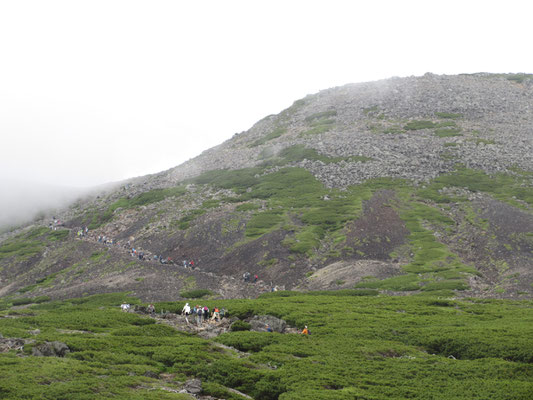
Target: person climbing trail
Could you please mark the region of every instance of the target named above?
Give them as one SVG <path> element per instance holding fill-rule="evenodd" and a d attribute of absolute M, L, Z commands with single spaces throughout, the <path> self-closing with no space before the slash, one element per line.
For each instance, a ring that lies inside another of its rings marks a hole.
<path fill-rule="evenodd" d="M 220 319 L 220 314 L 219 309 L 215 306 L 211 320 L 219 321 Z"/>
<path fill-rule="evenodd" d="M 197 319 L 197 324 L 199 327 L 202 323 L 203 308 L 201 306 L 197 305 L 196 307 Z"/>

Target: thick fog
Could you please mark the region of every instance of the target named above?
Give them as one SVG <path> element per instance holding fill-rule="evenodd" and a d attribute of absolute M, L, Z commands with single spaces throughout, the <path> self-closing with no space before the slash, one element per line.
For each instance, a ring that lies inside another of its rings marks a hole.
<path fill-rule="evenodd" d="M 47 216 L 52 217 L 55 211 L 67 205 L 83 193 L 80 189 L 46 185 L 39 183 L 31 182 L 1 180 L 0 184 L 2 188 L 2 195 L 0 198 L 0 234 L 3 229 L 7 229 L 18 224 Z"/>
<path fill-rule="evenodd" d="M 461 2 L 391 1 L 360 2 L 342 1 L 272 1 L 259 3 L 246 1 L 158 2 L 128 0 L 79 2 L 51 1 L 0 2 L 0 136 L 2 152 L 0 158 L 0 226 L 34 217 L 37 210 L 66 203 L 75 191 L 66 188 L 83 188 L 168 169 L 229 138 L 269 114 L 277 113 L 308 93 L 343 84 L 398 76 L 421 75 L 427 72 L 452 74 L 474 72 L 527 72 L 533 64 L 533 53 L 529 51 L 531 4 L 512 0 L 505 3 L 486 1 Z"/>

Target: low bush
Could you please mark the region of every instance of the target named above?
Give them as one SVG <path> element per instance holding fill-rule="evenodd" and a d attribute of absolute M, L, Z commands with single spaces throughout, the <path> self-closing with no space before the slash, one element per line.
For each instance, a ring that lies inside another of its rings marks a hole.
<path fill-rule="evenodd" d="M 321 112 L 315 113 L 306 117 L 305 120 L 307 122 L 313 122 L 313 121 L 322 119 L 327 118 L 334 117 L 338 114 L 336 110 L 328 110 Z"/>
<path fill-rule="evenodd" d="M 425 120 L 419 120 L 415 121 L 412 121 L 407 123 L 403 128 L 403 129 L 408 130 L 415 130 L 430 129 L 435 127 L 436 125 L 434 122 Z"/>
<path fill-rule="evenodd" d="M 184 298 L 193 299 L 199 299 L 213 294 L 211 290 L 205 289 L 194 289 L 190 290 L 187 290 L 180 292 L 180 296 Z"/>
<path fill-rule="evenodd" d="M 12 301 L 12 305 L 15 306 L 21 305 L 25 305 L 33 303 L 33 299 L 31 298 L 20 298 L 16 299 L 13 299 Z"/>
<path fill-rule="evenodd" d="M 248 331 L 251 329 L 251 325 L 248 323 L 244 321 L 238 320 L 239 321 L 235 321 L 231 326 L 231 330 L 235 332 L 240 331 Z"/>
<path fill-rule="evenodd" d="M 231 327 L 231 331 L 236 333 L 228 335 L 222 335 L 217 338 L 217 342 L 219 342 L 245 352 L 256 352 L 260 351 L 265 347 L 277 341 L 274 334 L 267 332 L 254 332 L 250 331 L 250 324 L 243 321 L 235 321 Z"/>
<path fill-rule="evenodd" d="M 286 133 L 287 129 L 284 127 L 278 127 L 276 128 L 266 135 L 259 139 L 258 139 L 251 144 L 250 147 L 253 147 L 261 145 L 269 141 L 279 137 Z"/>
<path fill-rule="evenodd" d="M 259 209 L 259 207 L 257 204 L 251 203 L 246 203 L 242 204 L 239 204 L 235 209 L 235 210 L 240 212 L 253 211 Z"/>
<path fill-rule="evenodd" d="M 426 293 L 422 296 L 397 296 L 354 295 L 355 290 L 332 292 L 275 292 L 256 299 L 212 300 L 203 301 L 211 309 L 215 304 L 238 316 L 271 315 L 284 319 L 290 327 L 310 326 L 311 335 L 237 331 L 228 332 L 215 339 L 216 343 L 182 332 L 145 316 L 121 312 L 118 305 L 125 300 L 136 305 L 140 302 L 122 293 L 46 303 L 17 311 L 16 318 L 0 318 L 0 332 L 6 337 L 33 338 L 38 343 L 57 340 L 65 343 L 72 351 L 65 357 L 20 357 L 14 352 L 0 354 L 0 391 L 2 398 L 85 399 L 93 398 L 146 399 L 178 398 L 177 394 L 158 390 L 162 381 L 154 378 L 163 372 L 174 378 L 165 380 L 165 388 L 179 391 L 181 383 L 194 377 L 201 379 L 204 393 L 220 398 L 243 399 L 227 388 L 236 389 L 256 399 L 298 399 L 303 398 L 332 399 L 479 398 L 528 399 L 533 388 L 533 316 L 528 312 L 533 302 L 486 299 L 454 299 L 438 298 Z M 183 308 L 184 301 L 155 304 L 168 310 Z M 239 353 L 230 347 L 249 353 Z M 41 333 L 31 334 L 37 328 Z"/>
<path fill-rule="evenodd" d="M 463 117 L 463 114 L 458 113 L 440 112 L 436 112 L 435 115 L 440 118 L 447 119 L 458 119 Z"/>
<path fill-rule="evenodd" d="M 461 129 L 457 128 L 443 128 L 439 129 L 435 129 L 434 134 L 439 137 L 451 137 L 462 136 Z"/>

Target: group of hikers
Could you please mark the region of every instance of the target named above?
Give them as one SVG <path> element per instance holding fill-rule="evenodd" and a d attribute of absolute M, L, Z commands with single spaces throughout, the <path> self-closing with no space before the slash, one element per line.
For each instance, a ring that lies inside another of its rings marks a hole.
<path fill-rule="evenodd" d="M 201 326 L 202 322 L 206 322 L 213 321 L 218 322 L 228 313 L 224 308 L 220 309 L 215 306 L 213 310 L 210 312 L 209 308 L 206 306 L 195 305 L 192 309 L 188 302 L 186 303 L 182 310 L 182 315 L 184 315 L 189 324 L 187 317 L 192 316 L 196 318 L 196 324 Z"/>
<path fill-rule="evenodd" d="M 147 260 L 151 260 L 159 262 L 161 264 L 169 264 L 174 265 L 175 263 L 171 257 L 166 257 L 162 255 L 154 255 L 152 256 L 147 254 L 143 251 L 139 250 L 132 246 L 129 239 L 126 244 L 122 245 L 118 242 L 113 239 L 108 237 L 104 235 L 97 235 L 96 241 L 105 245 L 114 245 L 122 247 L 128 250 L 130 256 L 135 257 L 142 261 Z M 77 231 L 77 235 L 80 239 L 89 236 L 88 234 L 89 230 L 88 227 L 83 227 Z M 188 260 L 184 259 L 183 262 L 183 267 L 188 268 L 195 269 L 195 263 L 192 259 Z"/>
<path fill-rule="evenodd" d="M 244 272 L 242 276 L 244 282 L 253 282 L 253 283 L 257 282 L 258 278 L 258 276 L 259 275 L 255 274 L 252 279 L 252 277 L 250 273 L 248 272 Z"/>
<path fill-rule="evenodd" d="M 187 302 L 183 308 L 181 314 L 185 316 L 188 325 L 190 323 L 187 317 L 192 316 L 195 320 L 197 326 L 201 326 L 204 323 L 219 322 L 228 314 L 227 310 L 223 308 L 219 308 L 215 306 L 213 310 L 211 310 L 206 306 L 196 305 L 193 307 Z M 130 304 L 123 302 L 120 307 L 123 312 L 130 312 L 131 308 Z M 153 304 L 149 304 L 146 308 L 147 313 L 153 316 L 155 313 L 155 307 Z M 306 324 L 300 333 L 307 336 L 311 334 Z M 273 328 L 270 325 L 266 324 L 264 328 L 266 332 L 274 332 Z"/>
<path fill-rule="evenodd" d="M 53 230 L 56 231 L 58 227 L 59 227 L 63 226 L 62 222 L 54 216 L 53 215 L 52 219 L 51 223 L 50 221 L 48 227 Z"/>
<path fill-rule="evenodd" d="M 78 237 L 82 237 L 87 235 L 89 231 L 88 227 L 84 227 L 82 228 L 77 231 L 77 235 Z"/>
<path fill-rule="evenodd" d="M 105 245 L 110 245 L 117 244 L 119 243 L 114 243 L 116 242 L 112 239 L 111 239 L 104 235 L 99 235 L 97 239 L 97 240 L 99 243 L 103 243 Z"/>
<path fill-rule="evenodd" d="M 154 255 L 134 247 L 132 243 L 133 238 L 130 238 L 126 243 L 122 244 L 115 240 L 104 235 L 92 236 L 94 235 L 89 235 L 89 228 L 85 226 L 77 230 L 77 235 L 80 239 L 89 238 L 94 238 L 99 243 L 110 246 L 114 245 L 126 249 L 129 253 L 131 257 L 135 257 L 142 261 L 153 261 L 161 263 L 159 264 L 177 265 L 181 265 L 185 268 L 193 270 L 197 267 L 196 263 L 193 259 L 189 259 L 184 256 L 181 263 L 177 263 L 170 257 L 166 257 L 162 255 Z M 258 274 L 253 275 L 247 271 L 243 273 L 242 278 L 243 282 L 248 283 L 256 283 L 260 280 Z M 269 290 L 273 292 L 279 289 L 271 283 Z M 61 224 L 54 216 L 54 221 L 51 227 Z"/>

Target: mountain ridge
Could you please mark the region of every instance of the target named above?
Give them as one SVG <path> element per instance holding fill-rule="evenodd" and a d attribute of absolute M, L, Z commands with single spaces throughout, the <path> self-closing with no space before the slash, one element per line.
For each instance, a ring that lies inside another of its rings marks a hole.
<path fill-rule="evenodd" d="M 482 74 L 451 76 L 425 75 L 421 77 L 397 78 L 369 83 L 351 84 L 308 95 L 277 115 L 267 116 L 247 130 L 173 169 L 125 181 L 115 190 L 77 203 L 60 217 L 71 231 L 64 243 L 50 245 L 47 232 L 36 236 L 45 248 L 57 247 L 56 261 L 50 262 L 36 252 L 33 261 L 14 252 L 1 252 L 3 295 L 23 294 L 60 296 L 126 289 L 148 299 L 163 300 L 176 297 L 182 289 L 209 288 L 214 295 L 230 297 L 252 296 L 275 287 L 291 289 L 341 289 L 355 286 L 397 293 L 419 292 L 496 297 L 531 297 L 533 280 L 532 261 L 533 103 L 533 81 L 529 74 Z M 161 266 L 132 258 L 128 253 L 130 246 L 173 259 L 176 264 Z M 97 236 L 107 236 L 120 244 L 120 250 L 97 243 Z M 241 281 L 244 271 L 259 275 L 260 286 Z M 197 260 L 196 272 L 180 267 L 181 259 Z M 89 237 L 77 238 L 74 232 L 85 225 L 91 229 Z M 36 282 L 52 275 L 50 286 Z M 102 254 L 107 261 L 90 259 L 94 253 Z"/>

